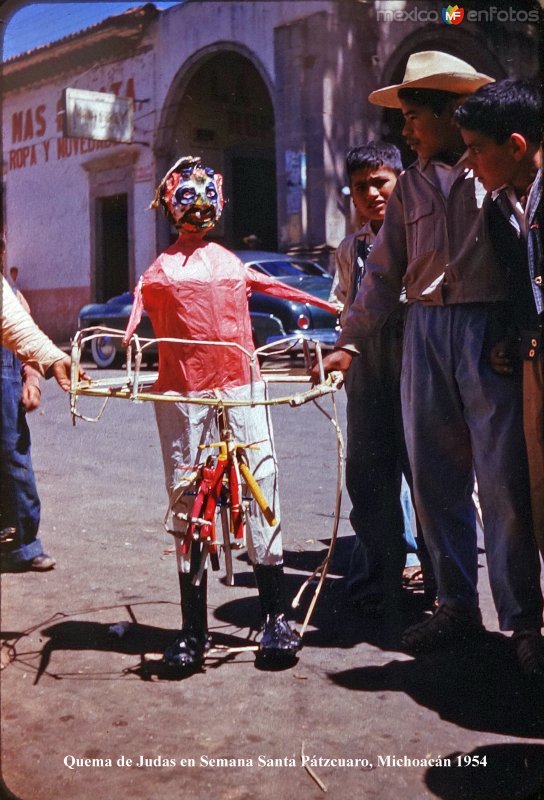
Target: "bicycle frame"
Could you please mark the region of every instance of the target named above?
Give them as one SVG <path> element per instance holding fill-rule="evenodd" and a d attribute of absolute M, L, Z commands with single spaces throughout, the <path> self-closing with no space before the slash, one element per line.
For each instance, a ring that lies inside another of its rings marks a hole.
<path fill-rule="evenodd" d="M 245 540 L 245 509 L 243 491 L 244 484 L 256 501 L 269 525 L 273 526 L 278 524 L 271 509 L 247 463 L 246 448 L 256 448 L 258 444 L 240 444 L 235 442 L 228 424 L 226 409 L 220 408 L 218 412 L 221 441 L 199 446 L 203 449 L 213 447 L 219 450 L 215 465 L 212 456 L 208 456 L 205 463 L 199 466 L 196 479 L 195 498 L 190 515 L 174 511 L 173 507 L 179 500 L 183 493 L 176 495 L 175 501 L 169 505 L 165 520 L 165 529 L 181 540 L 181 553 L 187 556 L 192 541 L 199 540 L 203 546 L 200 566 L 193 582 L 198 586 L 209 556 L 212 570 L 219 570 L 219 565 L 216 526 L 216 517 L 219 505 L 222 520 L 227 583 L 233 585 L 232 559 L 229 550 L 243 547 Z M 181 534 L 166 527 L 169 513 L 187 523 L 186 531 Z M 224 510 L 229 512 L 225 520 Z"/>

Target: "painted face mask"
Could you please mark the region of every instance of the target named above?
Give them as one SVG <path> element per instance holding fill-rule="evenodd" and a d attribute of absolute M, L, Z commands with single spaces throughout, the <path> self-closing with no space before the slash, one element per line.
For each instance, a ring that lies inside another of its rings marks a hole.
<path fill-rule="evenodd" d="M 156 192 L 155 199 L 151 205 L 155 207 L 161 204 L 170 222 L 179 229 L 189 232 L 197 232 L 213 228 L 220 218 L 223 208 L 222 185 L 222 176 L 211 168 L 202 166 L 200 158 L 189 156 L 181 159 L 172 167 L 163 179 Z"/>

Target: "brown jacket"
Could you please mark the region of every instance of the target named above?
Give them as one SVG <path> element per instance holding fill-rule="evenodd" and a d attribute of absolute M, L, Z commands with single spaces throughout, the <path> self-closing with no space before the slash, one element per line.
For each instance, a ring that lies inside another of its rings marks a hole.
<path fill-rule="evenodd" d="M 367 270 L 358 294 L 347 316 L 337 347 L 357 347 L 361 339 L 379 329 L 398 305 L 398 299 L 404 282 L 408 303 L 418 302 L 435 306 L 463 303 L 504 301 L 508 299 L 506 279 L 494 256 L 485 228 L 481 206 L 486 192 L 468 169 L 457 167 L 459 174 L 452 185 L 448 198 L 443 197 L 432 162 L 415 162 L 402 173 L 389 200 L 384 222 L 367 261 Z"/>

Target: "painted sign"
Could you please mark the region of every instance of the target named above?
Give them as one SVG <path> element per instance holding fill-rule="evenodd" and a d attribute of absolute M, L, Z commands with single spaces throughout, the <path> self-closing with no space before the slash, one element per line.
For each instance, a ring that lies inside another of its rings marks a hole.
<path fill-rule="evenodd" d="M 116 146 L 117 141 L 86 138 L 63 135 L 66 128 L 66 120 L 64 90 L 55 104 L 43 102 L 37 104 L 14 109 L 11 113 L 11 146 L 4 161 L 4 166 L 9 172 L 47 163 L 81 155 L 90 154 Z M 117 97 L 121 95 L 123 99 L 132 98 L 136 112 L 142 104 L 135 100 L 135 82 L 132 76 L 125 82 L 116 80 L 109 85 L 109 92 Z M 100 89 L 99 94 L 108 94 L 105 86 Z M 55 139 L 54 131 L 61 135 Z M 34 141 L 37 137 L 41 141 Z"/>
<path fill-rule="evenodd" d="M 64 119 L 64 135 L 68 137 L 81 138 L 104 141 L 110 141 L 130 143 L 133 137 L 134 116 L 133 101 L 131 97 L 119 97 L 114 94 L 69 88 L 64 91 L 65 114 Z"/>

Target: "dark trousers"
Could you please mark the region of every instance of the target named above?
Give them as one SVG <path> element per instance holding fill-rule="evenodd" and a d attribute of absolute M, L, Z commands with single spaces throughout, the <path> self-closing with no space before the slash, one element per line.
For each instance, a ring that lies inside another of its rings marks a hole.
<path fill-rule="evenodd" d="M 478 565 L 477 544 L 472 493 L 476 474 L 484 529 L 484 538 L 490 583 L 501 630 L 517 630 L 541 625 L 542 598 L 539 582 L 539 558 L 532 530 L 526 453 L 523 435 L 521 377 L 497 375 L 489 365 L 489 348 L 501 337 L 496 324 L 502 310 L 495 304 L 463 304 L 430 308 L 415 302 L 408 310 L 404 339 L 402 378 L 402 403 L 407 445 L 411 463 L 416 507 L 437 580 L 439 602 L 459 612 L 473 613 L 478 604 L 477 581 Z"/>
<path fill-rule="evenodd" d="M 400 589 L 407 545 L 404 540 L 404 520 L 400 497 L 403 471 L 410 484 L 410 473 L 404 439 L 400 399 L 400 377 L 402 345 L 403 308 L 392 315 L 378 334 L 367 339 L 360 355 L 355 357 L 346 375 L 347 413 L 346 485 L 352 504 L 350 519 L 356 538 L 347 579 L 348 594 L 356 599 L 372 596 L 383 597 Z"/>
<path fill-rule="evenodd" d="M 30 436 L 24 409 L 21 403 L 22 382 L 20 372 L 20 365 L 12 352 L 2 347 L 0 351 L 0 387 L 2 411 L 0 437 L 0 532 L 13 527 L 12 541 L 2 544 L 2 559 L 13 564 L 29 561 L 43 553 L 41 542 L 37 537 L 40 519 L 40 505 L 30 453 Z"/>

